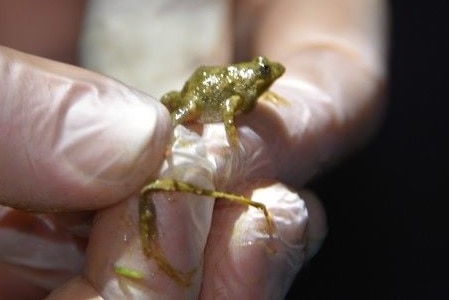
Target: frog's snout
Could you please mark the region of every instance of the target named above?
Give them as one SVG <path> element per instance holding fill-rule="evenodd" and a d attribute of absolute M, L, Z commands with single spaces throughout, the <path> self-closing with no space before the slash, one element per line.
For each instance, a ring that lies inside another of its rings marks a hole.
<path fill-rule="evenodd" d="M 285 68 L 282 64 L 275 62 L 272 64 L 274 65 L 274 69 L 275 71 L 273 73 L 275 77 L 274 79 L 276 79 L 280 77 L 282 75 L 283 75 L 286 69 Z"/>

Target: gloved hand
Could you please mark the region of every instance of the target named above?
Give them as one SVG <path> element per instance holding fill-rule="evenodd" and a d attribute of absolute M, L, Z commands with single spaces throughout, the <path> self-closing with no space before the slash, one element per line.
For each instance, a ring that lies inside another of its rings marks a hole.
<path fill-rule="evenodd" d="M 0 204 L 21 210 L 0 207 L 0 266 L 0 298 L 6 298 L 18 291 L 26 300 L 30 298 L 27 289 L 32 293 L 52 289 L 74 275 L 81 273 L 90 216 L 84 211 L 100 210 L 115 205 L 140 189 L 149 177 L 154 176 L 159 169 L 172 134 L 172 129 L 168 113 L 162 105 L 148 96 L 109 78 L 78 68 L 27 55 L 2 47 L 0 51 L 0 141 Z M 50 216 L 29 214 L 22 211 L 57 212 Z M 58 214 L 59 212 L 81 211 L 85 213 Z"/>
<path fill-rule="evenodd" d="M 100 295 L 107 298 L 139 297 L 160 298 L 200 297 L 207 299 L 219 297 L 237 298 L 279 298 L 285 294 L 294 275 L 308 257 L 316 250 L 326 231 L 323 211 L 313 194 L 302 191 L 298 193 L 277 181 L 299 186 L 320 170 L 324 164 L 331 163 L 363 141 L 376 126 L 379 116 L 384 75 L 383 58 L 382 3 L 377 1 L 353 1 L 345 7 L 344 14 L 317 1 L 291 2 L 285 1 L 265 12 L 263 22 L 257 22 L 257 34 L 253 36 L 254 50 L 283 63 L 288 71 L 271 89 L 286 100 L 278 103 L 260 101 L 255 111 L 238 119 L 241 146 L 237 152 L 229 152 L 223 146 L 225 135 L 221 124 L 207 124 L 199 135 L 194 128 L 176 127 L 173 147 L 158 175 L 156 171 L 162 161 L 165 145 L 171 143 L 165 114 L 157 109 L 155 130 L 146 129 L 145 142 L 123 142 L 131 147 L 150 143 L 134 164 L 110 159 L 100 151 L 88 152 L 68 170 L 78 170 L 80 166 L 94 166 L 94 170 L 72 191 L 48 175 L 30 180 L 23 185 L 29 197 L 23 197 L 22 187 L 17 197 L 0 197 L 3 204 L 36 209 L 98 209 L 89 236 L 85 266 L 82 275 L 73 279 L 52 294 L 53 299 L 81 299 Z M 157 194 L 155 200 L 161 244 L 171 264 L 184 271 L 196 270 L 192 285 L 185 290 L 158 269 L 156 264 L 142 254 L 137 223 L 138 218 L 136 193 L 145 182 L 145 178 L 155 178 L 160 176 L 172 177 L 210 188 L 223 189 L 250 196 L 256 200 L 267 204 L 276 224 L 277 232 L 274 240 L 267 235 L 265 220 L 259 210 L 219 200 L 214 207 L 211 200 L 183 194 Z M 68 226 L 67 216 L 39 219 L 49 228 L 63 221 L 71 233 L 77 233 L 84 214 L 78 214 Z M 57 265 L 73 273 L 79 270 L 80 251 L 69 251 L 65 248 L 50 247 L 65 254 L 72 253 L 78 263 L 71 264 L 71 259 Z M 130 280 L 114 273 L 114 266 L 121 266 L 142 272 L 143 280 Z M 10 281 L 16 284 L 26 275 L 37 274 L 26 268 L 18 277 L 17 266 L 24 262 L 16 258 L 13 269 L 8 263 Z M 119 143 L 105 144 L 111 140 L 100 135 L 86 138 L 90 150 L 93 143 L 99 143 L 98 147 L 120 147 Z M 68 159 L 53 161 L 54 173 L 66 175 L 65 163 Z M 61 110 L 88 118 L 93 110 L 71 110 L 69 105 Z M 108 175 L 102 157 L 115 175 L 111 180 L 97 180 L 99 174 Z M 14 160 L 8 159 L 8 165 L 1 160 L 0 172 L 10 171 Z M 28 185 L 38 179 L 40 190 L 30 193 Z M 122 134 L 112 133 L 127 141 L 131 130 L 123 127 Z M 98 77 L 79 69 L 73 77 Z M 138 114 L 140 120 L 133 124 L 141 126 L 152 119 Z M 105 152 L 111 154 L 128 153 L 127 147 Z M 108 81 L 112 85 L 100 90 L 110 93 L 120 88 Z M 37 152 L 47 157 L 46 151 L 54 151 L 53 143 L 44 151 Z M 109 190 L 103 197 L 93 189 Z M 71 173 L 66 181 L 73 182 L 77 177 Z M 130 180 L 125 174 L 135 174 L 136 181 Z M 245 5 L 239 5 L 240 13 L 245 14 Z M 128 120 L 115 126 L 130 126 Z M 56 128 L 65 122 L 56 122 L 50 128 Z M 30 123 L 18 122 L 28 130 Z M 80 152 L 69 144 L 72 153 Z M 65 69 L 58 78 L 66 78 Z M 15 160 L 29 165 L 28 160 Z M 133 109 L 124 105 L 121 110 Z M 78 238 L 71 243 L 79 245 Z M 18 175 L 26 174 L 30 167 Z M 31 267 L 41 268 L 42 263 Z M 24 177 L 14 174 L 14 179 Z M 154 155 L 145 151 L 157 151 Z M 51 261 L 44 269 L 50 269 Z M 41 282 L 33 281 L 37 285 L 42 286 Z"/>

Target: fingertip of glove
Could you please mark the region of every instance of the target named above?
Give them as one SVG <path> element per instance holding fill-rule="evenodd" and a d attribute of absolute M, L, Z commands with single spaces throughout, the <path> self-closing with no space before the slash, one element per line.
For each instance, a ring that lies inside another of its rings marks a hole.
<path fill-rule="evenodd" d="M 93 101 L 81 101 L 71 110 L 76 110 L 80 113 L 74 114 L 74 121 L 68 116 L 65 128 L 65 136 L 62 136 L 59 148 L 64 155 L 80 173 L 97 181 L 103 181 L 108 183 L 132 181 L 139 181 L 151 175 L 160 166 L 171 131 L 171 127 L 168 113 L 159 102 L 144 94 L 136 91 L 132 91 L 120 98 L 98 104 Z M 72 126 L 79 122 L 81 126 Z"/>
<path fill-rule="evenodd" d="M 56 210 L 64 208 L 95 208 L 113 203 L 140 189 L 146 179 L 158 170 L 170 139 L 172 130 L 169 114 L 160 103 L 151 97 L 110 78 L 81 69 L 36 60 L 30 69 L 19 62 L 13 77 L 30 79 L 17 81 L 24 85 L 14 86 L 6 100 L 5 108 L 0 115 L 0 131 L 6 132 L 1 149 L 0 167 L 0 197 L 5 205 L 43 210 L 49 209 Z"/>
<path fill-rule="evenodd" d="M 64 176 L 60 180 L 61 189 L 78 187 L 81 191 L 73 194 L 84 194 L 88 200 L 96 199 L 91 205 L 95 207 L 116 201 L 138 190 L 145 180 L 158 170 L 170 139 L 172 130 L 169 114 L 160 103 L 146 94 L 125 87 L 121 87 L 111 91 L 101 91 L 94 95 L 90 92 L 69 105 L 69 109 L 60 114 L 59 127 L 52 148 L 48 150 L 52 157 L 52 174 L 55 170 Z"/>

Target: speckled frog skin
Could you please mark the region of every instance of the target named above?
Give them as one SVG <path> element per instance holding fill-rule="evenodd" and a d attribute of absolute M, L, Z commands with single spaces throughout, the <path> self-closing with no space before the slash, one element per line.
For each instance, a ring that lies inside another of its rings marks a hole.
<path fill-rule="evenodd" d="M 236 146 L 238 142 L 237 130 L 234 123 L 234 119 L 237 114 L 250 112 L 255 107 L 258 97 L 266 91 L 274 81 L 284 73 L 285 69 L 280 63 L 273 62 L 264 57 L 260 56 L 248 62 L 233 64 L 226 66 L 201 66 L 194 72 L 181 91 L 173 91 L 162 96 L 161 102 L 169 109 L 174 125 L 192 121 L 203 123 L 224 122 L 228 141 L 232 146 Z"/>
<path fill-rule="evenodd" d="M 228 142 L 233 147 L 238 145 L 237 129 L 234 123 L 235 115 L 250 112 L 255 106 L 260 95 L 267 91 L 271 84 L 284 73 L 285 69 L 281 64 L 269 61 L 266 57 L 256 57 L 252 61 L 220 67 L 208 67 L 204 66 L 197 69 L 186 83 L 180 92 L 174 91 L 168 93 L 161 98 L 161 102 L 170 110 L 174 125 L 190 121 L 196 121 L 201 123 L 224 122 Z M 170 179 L 157 179 L 142 188 L 139 204 L 139 218 L 140 232 L 143 252 L 148 258 L 153 259 L 161 270 L 178 284 L 184 287 L 190 286 L 193 278 L 198 270 L 196 269 L 186 272 L 181 271 L 174 267 L 165 256 L 159 241 L 161 234 L 158 229 L 157 215 L 152 196 L 154 192 L 183 192 L 215 198 L 221 198 L 238 203 L 255 207 L 263 211 L 268 227 L 269 234 L 274 231 L 273 223 L 269 212 L 264 204 L 252 200 L 243 196 L 221 191 L 203 189 L 185 182 L 181 182 Z M 143 279 L 144 273 L 120 265 L 115 267 L 115 273 L 133 279 Z"/>

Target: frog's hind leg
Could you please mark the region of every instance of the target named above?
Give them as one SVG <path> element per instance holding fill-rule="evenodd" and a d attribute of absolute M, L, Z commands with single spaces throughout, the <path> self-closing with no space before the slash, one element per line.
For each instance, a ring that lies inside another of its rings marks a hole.
<path fill-rule="evenodd" d="M 226 192 L 204 189 L 195 186 L 185 182 L 176 181 L 171 179 L 161 179 L 153 182 L 144 187 L 141 194 L 147 193 L 152 190 L 158 190 L 176 192 L 185 192 L 215 198 L 220 198 L 239 203 L 245 205 L 251 206 L 261 210 L 264 214 L 270 232 L 274 232 L 274 226 L 271 215 L 268 211 L 267 207 L 262 203 L 254 201 L 249 198 L 243 196 L 230 193 Z"/>
<path fill-rule="evenodd" d="M 156 219 L 157 218 L 154 203 L 152 199 L 152 193 L 155 191 L 150 188 L 149 190 L 147 185 L 142 191 L 139 203 L 139 222 L 141 241 L 144 254 L 148 257 L 154 259 L 160 269 L 171 278 L 180 285 L 186 287 L 190 286 L 192 278 L 196 271 L 196 270 L 189 272 L 182 272 L 174 268 L 168 261 L 163 252 L 158 239 L 159 236 Z"/>
<path fill-rule="evenodd" d="M 191 100 L 187 101 L 187 103 L 180 106 L 174 111 L 171 114 L 172 120 L 174 124 L 182 124 L 186 123 L 190 121 L 193 121 L 199 118 L 201 114 L 201 109 L 196 102 L 194 98 Z"/>
<path fill-rule="evenodd" d="M 184 272 L 177 270 L 169 263 L 163 252 L 158 239 L 159 235 L 157 226 L 155 206 L 151 197 L 153 193 L 158 191 L 177 192 L 185 192 L 215 198 L 221 198 L 257 208 L 263 211 L 265 218 L 267 222 L 270 234 L 274 232 L 274 226 L 270 215 L 265 205 L 259 202 L 256 202 L 246 197 L 229 193 L 199 188 L 191 184 L 170 179 L 159 179 L 145 186 L 141 191 L 141 198 L 139 203 L 140 229 L 141 240 L 144 253 L 147 257 L 154 259 L 161 270 L 180 285 L 186 287 L 190 285 L 192 278 L 196 271 Z"/>
<path fill-rule="evenodd" d="M 236 202 L 244 205 L 251 206 L 256 208 L 262 210 L 263 213 L 268 226 L 268 231 L 270 234 L 274 233 L 274 224 L 271 216 L 265 204 L 251 200 L 251 199 L 243 196 L 225 192 L 217 191 L 210 191 L 210 195 L 211 197 L 224 199 L 230 201 Z"/>

